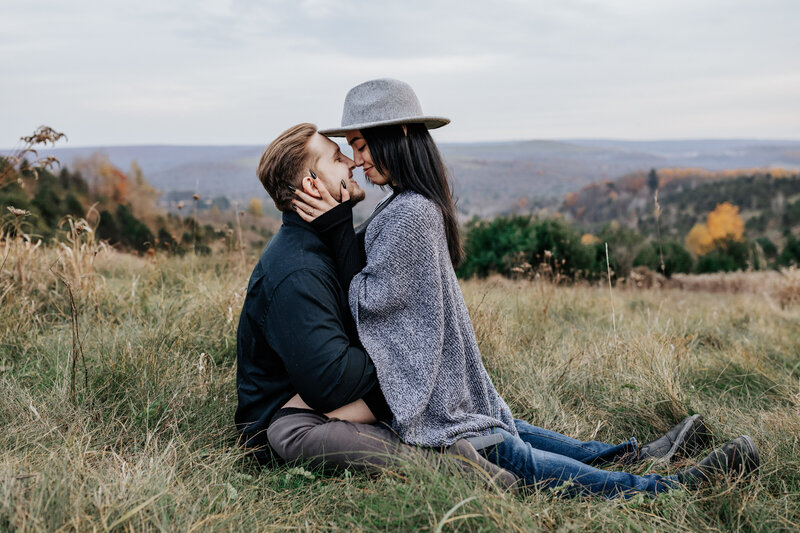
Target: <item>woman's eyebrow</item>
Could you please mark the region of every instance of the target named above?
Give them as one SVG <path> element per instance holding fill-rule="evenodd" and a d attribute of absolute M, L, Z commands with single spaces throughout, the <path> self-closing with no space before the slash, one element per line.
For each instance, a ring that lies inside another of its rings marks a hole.
<path fill-rule="evenodd" d="M 348 140 L 348 145 L 352 146 L 353 143 L 358 140 L 362 140 L 362 137 L 354 137 L 354 138 L 349 141 Z"/>

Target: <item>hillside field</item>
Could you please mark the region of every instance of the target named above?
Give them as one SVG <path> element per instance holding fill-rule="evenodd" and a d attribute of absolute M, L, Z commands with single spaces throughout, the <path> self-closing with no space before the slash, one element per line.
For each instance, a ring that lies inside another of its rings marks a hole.
<path fill-rule="evenodd" d="M 718 442 L 749 433 L 761 449 L 762 467 L 756 480 L 720 483 L 697 492 L 671 491 L 654 499 L 638 496 L 628 500 L 564 499 L 555 491 L 540 490 L 518 497 L 463 477 L 445 467 L 431 471 L 413 463 L 371 479 L 355 473 L 328 476 L 300 467 L 259 468 L 241 454 L 234 431 L 236 326 L 254 255 L 170 256 L 158 254 L 146 259 L 107 250 L 85 235 L 75 234 L 62 247 L 37 247 L 18 238 L 0 239 L 0 499 L 0 531 L 198 531 L 319 530 L 528 531 L 536 530 L 661 531 L 800 530 L 800 312 L 798 271 L 790 271 L 738 293 L 551 285 L 545 282 L 493 278 L 461 282 L 486 365 L 496 385 L 518 418 L 583 439 L 618 441 L 633 436 L 643 442 L 656 437 L 690 413 L 703 413 Z M 76 342 L 67 283 L 73 292 L 80 345 Z M 74 400 L 71 393 L 72 361 L 77 356 Z"/>

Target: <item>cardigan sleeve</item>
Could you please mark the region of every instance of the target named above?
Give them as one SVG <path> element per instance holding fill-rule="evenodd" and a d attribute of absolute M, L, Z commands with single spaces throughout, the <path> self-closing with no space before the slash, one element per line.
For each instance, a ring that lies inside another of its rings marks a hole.
<path fill-rule="evenodd" d="M 433 203 L 414 196 L 412 201 L 397 199 L 381 216 L 373 221 L 366 235 L 367 265 L 354 276 L 350 286 L 349 301 L 362 343 L 374 362 L 385 398 L 395 417 L 395 424 L 413 432 L 432 398 L 433 391 L 442 369 L 442 349 L 444 334 L 444 309 L 442 293 L 442 252 L 448 255 L 441 212 Z M 413 435 L 400 435 L 413 443 Z"/>

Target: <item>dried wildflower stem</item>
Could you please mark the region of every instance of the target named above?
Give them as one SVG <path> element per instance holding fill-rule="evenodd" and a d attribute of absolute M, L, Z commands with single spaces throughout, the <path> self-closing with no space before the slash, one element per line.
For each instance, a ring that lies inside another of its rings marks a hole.
<path fill-rule="evenodd" d="M 658 189 L 656 189 L 654 195 L 654 213 L 656 221 L 658 242 L 659 246 L 660 264 L 661 274 L 665 276 L 665 265 L 663 253 L 663 247 L 660 224 L 660 218 L 661 210 L 660 205 L 658 201 Z"/>
<path fill-rule="evenodd" d="M 608 244 L 606 241 L 605 245 L 605 249 L 607 268 L 607 274 L 611 305 L 612 313 L 612 322 L 614 337 L 614 344 L 617 345 L 617 335 L 615 317 L 615 312 L 611 280 L 610 271 L 610 265 L 608 249 Z"/>
<path fill-rule="evenodd" d="M 237 234 L 238 246 L 242 263 L 243 266 L 246 262 L 246 260 L 244 252 L 243 235 L 241 226 L 239 206 L 238 208 L 238 201 L 235 205 L 235 216 L 237 228 Z"/>
<path fill-rule="evenodd" d="M 4 269 L 7 259 L 10 253 L 10 247 L 7 243 L 6 248 L 6 253 L 3 260 L 2 265 L 0 265 L 0 273 Z"/>
<path fill-rule="evenodd" d="M 77 406 L 76 391 L 76 378 L 78 357 L 80 358 L 84 372 L 84 388 L 88 390 L 88 371 L 83 350 L 78 327 L 78 311 L 74 301 L 74 296 L 70 282 L 60 273 L 56 271 L 51 267 L 51 272 L 66 286 L 71 310 L 72 328 L 72 350 L 71 373 L 71 398 L 73 406 Z"/>
<path fill-rule="evenodd" d="M 196 251 L 197 229 L 198 224 L 197 215 L 199 199 L 200 199 L 199 192 L 199 180 L 196 180 L 196 186 L 195 193 L 193 196 L 193 209 L 192 242 L 192 247 L 193 255 L 196 255 Z"/>
<path fill-rule="evenodd" d="M 66 137 L 65 133 L 58 132 L 49 127 L 44 125 L 38 127 L 31 136 L 26 136 L 19 138 L 23 146 L 4 158 L 9 163 L 0 173 L 0 189 L 6 186 L 14 181 L 8 179 L 16 171 L 28 171 L 32 173 L 35 179 L 38 179 L 38 171 L 44 169 L 49 170 L 60 163 L 56 157 L 50 156 L 38 159 L 32 163 L 24 161 L 27 155 L 32 155 L 38 158 L 38 153 L 34 146 L 41 145 L 45 146 L 49 143 L 53 145 L 59 140 Z"/>

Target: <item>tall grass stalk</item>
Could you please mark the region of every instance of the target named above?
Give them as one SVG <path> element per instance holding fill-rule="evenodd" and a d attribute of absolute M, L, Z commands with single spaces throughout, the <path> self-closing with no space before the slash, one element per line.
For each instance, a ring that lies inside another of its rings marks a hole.
<path fill-rule="evenodd" d="M 617 339 L 616 316 L 614 305 L 613 290 L 611 280 L 611 273 L 608 248 L 608 244 L 606 241 L 605 246 L 605 252 L 607 267 L 607 275 L 609 291 L 609 297 L 611 306 L 612 314 L 612 325 L 613 327 L 614 341 L 616 345 Z"/>

